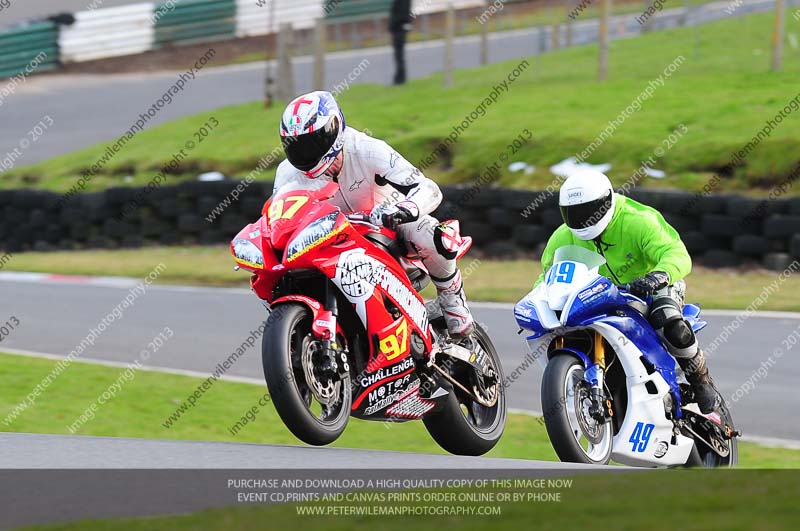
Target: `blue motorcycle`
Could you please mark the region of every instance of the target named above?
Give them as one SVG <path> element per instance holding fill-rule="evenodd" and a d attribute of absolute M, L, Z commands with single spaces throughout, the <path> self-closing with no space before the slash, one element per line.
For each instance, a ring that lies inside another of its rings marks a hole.
<path fill-rule="evenodd" d="M 545 425 L 554 449 L 562 461 L 607 465 L 611 460 L 633 466 L 657 467 L 680 466 L 733 467 L 738 461 L 737 436 L 730 413 L 721 396 L 719 413 L 704 415 L 693 401 L 691 389 L 681 371 L 645 317 L 649 301 L 642 301 L 597 272 L 606 261 L 600 254 L 578 246 L 566 246 L 556 250 L 553 266 L 546 272 L 544 280 L 515 306 L 515 317 L 520 327 L 532 333 L 526 338 L 535 358 L 545 365 L 541 393 Z M 699 316 L 700 306 L 687 303 L 682 312 L 696 333 L 707 325 Z"/>

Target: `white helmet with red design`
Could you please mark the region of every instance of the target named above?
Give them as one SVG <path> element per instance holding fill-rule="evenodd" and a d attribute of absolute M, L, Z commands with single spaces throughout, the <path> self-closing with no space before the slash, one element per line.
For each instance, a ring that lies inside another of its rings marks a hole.
<path fill-rule="evenodd" d="M 282 116 L 280 131 L 283 147 L 288 160 L 296 168 L 311 178 L 317 178 L 325 173 L 342 150 L 344 142 L 345 118 L 332 94 L 326 91 L 315 91 L 298 97 L 288 105 Z"/>

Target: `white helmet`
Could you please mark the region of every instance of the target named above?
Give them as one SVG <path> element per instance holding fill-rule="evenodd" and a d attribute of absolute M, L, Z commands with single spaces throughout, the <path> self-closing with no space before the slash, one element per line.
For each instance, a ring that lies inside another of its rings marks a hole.
<path fill-rule="evenodd" d="M 608 177 L 599 171 L 586 169 L 577 171 L 569 176 L 560 188 L 559 205 L 563 221 L 578 239 L 585 240 L 591 240 L 597 238 L 608 226 L 613 216 L 615 205 L 615 197 L 612 185 Z"/>

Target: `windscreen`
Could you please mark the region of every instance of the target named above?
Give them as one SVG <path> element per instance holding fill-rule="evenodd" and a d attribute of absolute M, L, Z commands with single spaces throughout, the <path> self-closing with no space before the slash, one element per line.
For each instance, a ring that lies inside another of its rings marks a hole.
<path fill-rule="evenodd" d="M 570 245 L 561 247 L 555 251 L 553 263 L 568 261 L 578 262 L 586 265 L 589 270 L 600 266 L 606 263 L 605 258 L 599 254 L 588 249 L 575 245 Z"/>

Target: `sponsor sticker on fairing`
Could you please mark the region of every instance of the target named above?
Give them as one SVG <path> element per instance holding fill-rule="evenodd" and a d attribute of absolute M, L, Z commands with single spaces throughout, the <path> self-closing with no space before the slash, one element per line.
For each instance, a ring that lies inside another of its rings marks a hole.
<path fill-rule="evenodd" d="M 380 286 L 399 308 L 405 311 L 420 329 L 425 330 L 428 324 L 427 311 L 423 302 L 418 298 L 417 294 L 413 292 L 381 262 L 367 255 L 365 249 L 357 248 L 340 254 L 335 276 L 333 281 L 351 301 L 357 305 L 362 304 L 373 295 L 376 286 Z"/>
<path fill-rule="evenodd" d="M 411 375 L 407 375 L 403 379 L 399 379 L 375 390 L 369 393 L 368 399 L 370 406 L 363 411 L 367 415 L 371 415 L 389 406 L 397 401 L 407 393 L 419 387 L 419 380 L 417 380 L 407 387 L 392 392 L 392 383 L 398 383 L 407 382 Z"/>
<path fill-rule="evenodd" d="M 424 399 L 419 396 L 418 389 L 414 388 L 405 398 L 401 398 L 398 402 L 386 410 L 386 414 L 391 416 L 412 419 L 418 419 L 434 407 L 434 402 Z"/>
<path fill-rule="evenodd" d="M 414 362 L 411 357 L 407 357 L 399 363 L 389 367 L 384 367 L 373 373 L 365 375 L 359 380 L 359 384 L 364 388 L 371 386 L 377 382 L 389 377 L 394 376 L 414 367 Z"/>
<path fill-rule="evenodd" d="M 578 298 L 583 302 L 587 302 L 591 299 L 593 299 L 607 288 L 609 284 L 602 282 L 595 286 L 587 289 L 583 291 L 578 294 Z"/>

